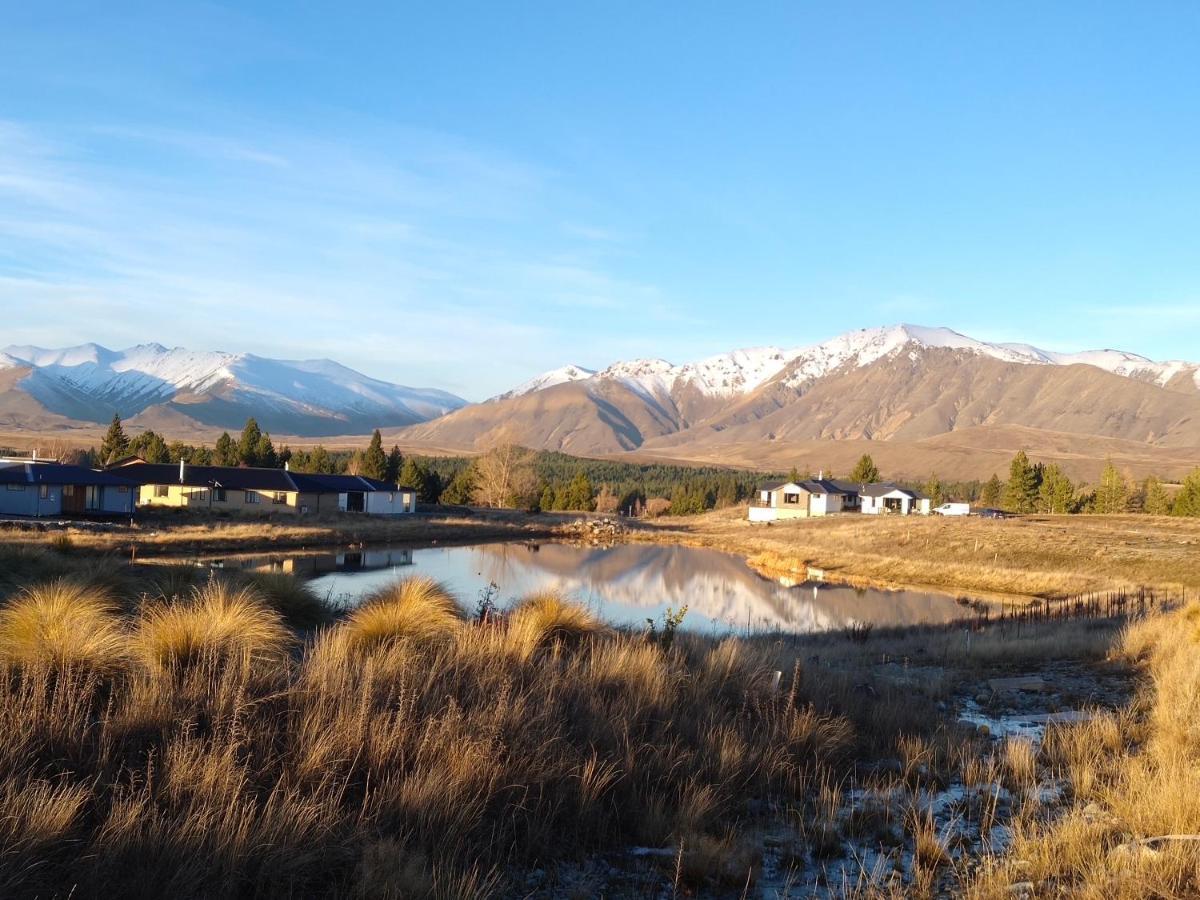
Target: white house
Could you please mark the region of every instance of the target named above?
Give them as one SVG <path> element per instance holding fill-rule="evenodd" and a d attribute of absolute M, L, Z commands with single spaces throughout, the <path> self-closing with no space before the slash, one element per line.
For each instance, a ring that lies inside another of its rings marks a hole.
<path fill-rule="evenodd" d="M 861 490 L 861 511 L 866 514 L 892 514 L 907 515 L 913 513 L 928 515 L 930 511 L 930 499 L 919 491 L 902 488 L 890 483 L 866 484 Z"/>
<path fill-rule="evenodd" d="M 852 511 L 858 509 L 858 491 L 852 484 L 819 478 L 799 481 L 772 482 L 760 486 L 757 497 L 751 504 L 749 510 L 749 520 L 753 522 L 769 522 L 783 519 L 817 517 L 844 511 Z"/>

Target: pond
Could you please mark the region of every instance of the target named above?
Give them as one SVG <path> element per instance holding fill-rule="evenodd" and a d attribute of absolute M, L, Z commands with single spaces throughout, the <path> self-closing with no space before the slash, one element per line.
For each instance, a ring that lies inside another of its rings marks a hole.
<path fill-rule="evenodd" d="M 877 627 L 949 622 L 972 613 L 952 597 L 934 593 L 861 589 L 838 584 L 769 579 L 753 571 L 740 556 L 711 550 L 669 545 L 624 544 L 602 547 L 552 543 L 490 543 L 477 545 L 418 548 L 373 548 L 356 551 L 304 552 L 202 559 L 195 562 L 222 567 L 282 571 L 306 578 L 320 595 L 350 604 L 396 578 L 413 575 L 428 576 L 446 585 L 467 609 L 474 609 L 484 592 L 492 592 L 501 608 L 532 591 L 553 588 L 589 606 L 609 623 L 642 627 L 648 618 L 660 621 L 664 611 L 688 605 L 685 628 L 709 631 L 777 631 L 808 633 L 867 624 Z"/>

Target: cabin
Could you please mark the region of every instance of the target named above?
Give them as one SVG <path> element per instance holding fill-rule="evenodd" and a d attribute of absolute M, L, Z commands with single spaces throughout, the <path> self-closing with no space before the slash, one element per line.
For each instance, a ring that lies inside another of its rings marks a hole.
<path fill-rule="evenodd" d="M 125 517 L 134 515 L 137 492 L 137 484 L 117 475 L 76 466 L 41 460 L 0 459 L 0 515 L 35 518 L 48 517 Z"/>
<path fill-rule="evenodd" d="M 866 514 L 897 514 L 902 515 L 917 514 L 928 515 L 930 511 L 930 499 L 919 491 L 903 488 L 891 483 L 878 483 L 864 486 L 861 493 L 861 511 Z"/>
<path fill-rule="evenodd" d="M 303 515 L 325 512 L 342 512 L 389 516 L 416 513 L 416 490 L 360 476 L 293 473 L 286 469 L 175 464 L 152 464 L 133 457 L 115 464 L 110 470 L 138 484 L 138 505 L 150 507 L 187 508 L 248 515 L 280 514 Z"/>
<path fill-rule="evenodd" d="M 855 485 L 830 479 L 818 478 L 799 481 L 772 482 L 760 486 L 757 498 L 750 504 L 749 521 L 775 521 L 783 519 L 817 517 L 845 511 L 858 511 L 859 494 Z"/>

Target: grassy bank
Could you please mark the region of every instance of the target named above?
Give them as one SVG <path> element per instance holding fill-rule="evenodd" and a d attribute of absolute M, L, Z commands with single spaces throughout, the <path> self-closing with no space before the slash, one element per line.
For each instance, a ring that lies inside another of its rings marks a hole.
<path fill-rule="evenodd" d="M 1085 593 L 1149 587 L 1168 594 L 1200 591 L 1200 566 L 1195 565 L 1200 546 L 1200 520 L 1143 516 L 1033 516 L 996 521 L 976 518 L 836 516 L 751 526 L 743 509 L 731 509 L 694 517 L 661 520 L 655 528 L 635 531 L 629 539 L 703 546 L 745 555 L 752 566 L 767 574 L 804 577 L 810 566 L 823 569 L 829 579 L 885 588 L 913 586 L 965 594 L 1058 598 Z"/>
<path fill-rule="evenodd" d="M 193 568 L 135 566 L 62 547 L 7 548 L 0 562 L 0 896 L 67 896 L 634 897 L 661 894 L 741 897 L 751 888 L 768 896 L 805 896 L 842 876 L 860 892 L 928 896 L 999 884 L 1009 875 L 980 834 L 1015 820 L 1017 846 L 1039 821 L 1014 799 L 1036 764 L 1025 744 L 997 741 L 956 723 L 958 705 L 993 677 L 1055 665 L 1102 666 L 1120 623 L 1106 619 L 994 624 L 967 636 L 959 626 L 723 640 L 685 632 L 640 633 L 608 629 L 584 610 L 554 596 L 534 596 L 480 622 L 431 582 L 399 582 L 350 612 L 327 609 L 289 577 L 223 573 L 217 581 Z M 969 791 L 969 801 L 947 821 L 935 799 L 948 789 Z M 1128 638 L 1130 661 L 1160 643 Z M 1072 705 L 1083 701 L 1063 689 L 1053 702 Z M 1163 747 L 1178 753 L 1179 731 Z"/>

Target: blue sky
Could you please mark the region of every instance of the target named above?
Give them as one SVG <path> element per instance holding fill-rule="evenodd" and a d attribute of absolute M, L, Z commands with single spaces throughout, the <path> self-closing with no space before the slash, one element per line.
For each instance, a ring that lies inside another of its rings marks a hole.
<path fill-rule="evenodd" d="M 456 3 L 22 4 L 0 1 L 0 306 L 5 309 L 2 343 L 72 344 L 91 339 L 117 348 L 144 341 L 290 357 L 329 356 L 376 376 L 481 398 L 566 361 L 594 367 L 641 354 L 681 361 L 741 346 L 806 344 L 855 328 L 903 321 L 952 327 L 986 340 L 1021 340 L 1064 351 L 1112 345 L 1162 359 L 1200 357 L 1200 3 L 1166 3 Z"/>

